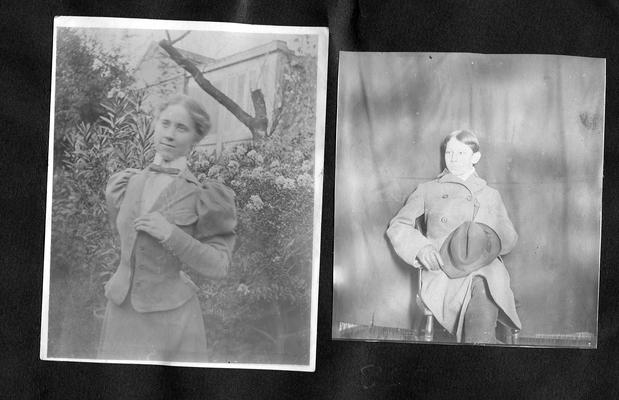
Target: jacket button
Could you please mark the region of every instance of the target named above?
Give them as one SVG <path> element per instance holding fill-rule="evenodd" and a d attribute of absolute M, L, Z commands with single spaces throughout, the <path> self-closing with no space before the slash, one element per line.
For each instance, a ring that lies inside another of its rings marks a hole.
<path fill-rule="evenodd" d="M 469 195 L 467 195 L 466 199 L 469 201 L 473 200 L 472 199 L 472 197 L 469 193 Z"/>
<path fill-rule="evenodd" d="M 441 220 L 441 222 L 446 223 L 447 222 L 447 218 L 446 217 L 442 217 Z"/>
<path fill-rule="evenodd" d="M 448 194 L 443 194 L 442 197 L 444 199 L 448 198 Z"/>

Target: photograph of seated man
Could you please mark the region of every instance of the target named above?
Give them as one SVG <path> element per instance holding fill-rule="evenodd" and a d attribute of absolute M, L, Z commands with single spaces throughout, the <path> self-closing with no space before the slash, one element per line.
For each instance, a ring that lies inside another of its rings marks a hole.
<path fill-rule="evenodd" d="M 479 140 L 472 131 L 458 130 L 449 134 L 444 140 L 442 146 L 446 168 L 433 180 L 420 184 L 407 199 L 406 203 L 388 225 L 387 235 L 397 255 L 413 267 L 421 269 L 419 299 L 422 304 L 445 329 L 456 336 L 458 342 L 475 343 L 497 343 L 495 332 L 499 316 L 516 329 L 521 327 L 510 282 L 510 276 L 501 258 L 517 245 L 518 236 L 498 191 L 492 188 L 477 174 L 475 167 L 482 155 Z M 422 225 L 416 222 L 422 216 Z"/>

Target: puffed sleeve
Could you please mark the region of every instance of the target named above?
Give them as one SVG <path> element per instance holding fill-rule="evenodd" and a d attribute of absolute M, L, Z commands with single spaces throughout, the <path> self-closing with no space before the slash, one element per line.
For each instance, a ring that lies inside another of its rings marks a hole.
<path fill-rule="evenodd" d="M 105 193 L 109 220 L 113 229 L 116 229 L 116 218 L 121 204 L 124 197 L 129 179 L 141 170 L 129 168 L 114 174 L 109 178 Z"/>
<path fill-rule="evenodd" d="M 416 227 L 415 223 L 417 218 L 424 214 L 425 206 L 424 198 L 425 193 L 423 184 L 418 186 L 414 192 L 409 196 L 404 206 L 390 222 L 387 231 L 387 235 L 396 253 L 408 264 L 416 267 L 420 266 L 416 259 L 417 255 L 421 248 L 431 243 Z"/>
<path fill-rule="evenodd" d="M 476 222 L 484 223 L 493 229 L 497 234 L 501 242 L 501 249 L 500 254 L 504 255 L 512 251 L 518 240 L 518 235 L 509 217 L 501 196 L 497 190 L 493 192 L 492 200 L 488 206 L 487 213 L 480 213 L 478 218 L 475 219 Z"/>
<path fill-rule="evenodd" d="M 224 185 L 214 181 L 210 181 L 204 184 L 198 195 L 197 206 L 198 219 L 196 223 L 196 233 L 194 237 L 174 225 L 171 235 L 161 243 L 180 259 L 183 263 L 204 276 L 215 278 L 222 277 L 227 274 L 235 241 L 235 230 L 237 221 L 235 201 L 235 195 L 233 191 Z"/>

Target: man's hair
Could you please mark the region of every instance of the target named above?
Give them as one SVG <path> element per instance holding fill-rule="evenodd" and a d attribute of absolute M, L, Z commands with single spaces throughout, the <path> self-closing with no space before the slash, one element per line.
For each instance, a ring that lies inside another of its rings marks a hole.
<path fill-rule="evenodd" d="M 443 141 L 441 147 L 443 149 L 445 149 L 447 144 L 451 139 L 455 137 L 459 141 L 464 144 L 470 147 L 474 153 L 479 152 L 480 148 L 479 140 L 473 132 L 466 130 L 456 130 L 447 135 Z"/>

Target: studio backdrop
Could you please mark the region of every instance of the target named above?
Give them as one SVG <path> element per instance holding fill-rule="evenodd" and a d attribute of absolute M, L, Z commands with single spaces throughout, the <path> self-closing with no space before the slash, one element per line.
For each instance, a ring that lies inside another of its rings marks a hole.
<path fill-rule="evenodd" d="M 520 238 L 514 250 L 505 258 L 522 325 L 521 342 L 531 344 L 557 343 L 596 347 L 602 182 L 605 63 L 603 59 L 538 55 L 496 55 L 429 53 L 358 53 L 340 52 L 336 168 L 333 337 L 340 338 L 343 328 L 361 326 L 410 329 L 419 310 L 416 304 L 417 272 L 394 254 L 385 233 L 389 222 L 419 183 L 435 178 L 442 171 L 440 143 L 446 135 L 457 129 L 471 129 L 480 138 L 482 158 L 476 168 L 479 175 L 499 191 Z"/>

